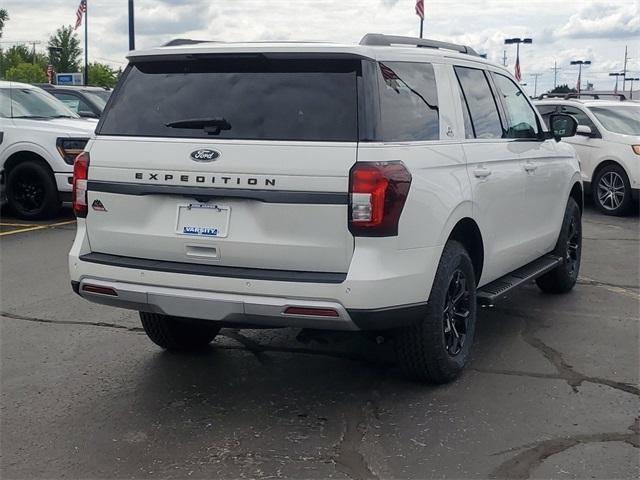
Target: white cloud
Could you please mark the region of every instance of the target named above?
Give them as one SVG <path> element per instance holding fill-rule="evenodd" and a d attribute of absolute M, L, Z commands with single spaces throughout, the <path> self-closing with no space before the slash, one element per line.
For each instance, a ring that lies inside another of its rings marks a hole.
<path fill-rule="evenodd" d="M 610 3 L 603 3 L 589 4 L 581 8 L 579 12 L 571 15 L 567 23 L 556 30 L 555 36 L 559 38 L 602 38 L 637 37 L 640 33 L 640 2 L 632 1 L 617 5 Z"/>
<path fill-rule="evenodd" d="M 521 61 L 525 79 L 530 80 L 529 73 L 542 73 L 538 89 L 552 87 L 554 59 L 562 69 L 559 75 L 574 84 L 577 73 L 568 61 L 577 57 L 592 60 L 593 64 L 585 73 L 598 84 L 608 86 L 611 82 L 607 72 L 621 69 L 625 43 L 629 43 L 630 69 L 638 74 L 639 45 L 630 36 L 638 34 L 639 9 L 637 0 L 563 0 L 514 1 L 510 0 L 427 0 L 425 4 L 425 36 L 467 44 L 500 64 L 506 48 L 510 70 L 515 60 L 515 46 L 504 46 L 504 37 L 531 36 L 534 44 L 521 46 Z M 136 47 L 147 48 L 162 44 L 172 38 L 185 37 L 231 41 L 281 40 L 324 40 L 340 42 L 358 42 L 365 33 L 374 32 L 404 35 L 418 35 L 419 20 L 414 11 L 415 0 L 136 0 Z M 73 23 L 78 0 L 0 0 L 3 7 L 8 9 L 11 19 L 6 25 L 2 41 L 39 40 L 43 42 L 39 47 L 42 52 L 47 39 L 60 25 Z M 89 60 L 105 61 L 115 66 L 123 66 L 128 46 L 126 1 L 122 0 L 89 0 Z"/>

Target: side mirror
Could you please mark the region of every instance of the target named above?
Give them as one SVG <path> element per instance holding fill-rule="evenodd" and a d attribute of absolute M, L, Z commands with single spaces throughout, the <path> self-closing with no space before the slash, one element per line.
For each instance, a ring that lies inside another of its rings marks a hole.
<path fill-rule="evenodd" d="M 576 132 L 576 135 L 580 135 L 584 136 L 589 137 L 593 136 L 592 128 L 586 125 L 578 125 Z"/>
<path fill-rule="evenodd" d="M 577 126 L 578 128 L 577 122 L 573 116 L 566 114 L 551 114 L 549 120 L 549 125 L 551 134 L 556 141 L 560 141 L 561 138 L 576 136 Z"/>
<path fill-rule="evenodd" d="M 98 114 L 97 116 L 95 113 L 87 111 L 79 111 L 78 114 L 80 117 L 87 118 L 98 118 Z"/>

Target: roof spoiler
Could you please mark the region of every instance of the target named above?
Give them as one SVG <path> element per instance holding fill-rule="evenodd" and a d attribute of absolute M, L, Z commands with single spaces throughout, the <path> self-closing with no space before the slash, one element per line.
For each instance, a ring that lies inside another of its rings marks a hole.
<path fill-rule="evenodd" d="M 182 38 L 177 38 L 179 39 L 174 39 L 162 45 L 162 47 L 166 47 L 186 45 L 191 45 L 203 43 L 222 43 L 222 42 L 211 40 L 198 40 Z"/>
<path fill-rule="evenodd" d="M 375 46 L 409 45 L 421 48 L 429 48 L 450 50 L 465 54 L 480 56 L 474 49 L 468 46 L 435 40 L 412 37 L 368 33 L 360 40 L 360 45 Z"/>

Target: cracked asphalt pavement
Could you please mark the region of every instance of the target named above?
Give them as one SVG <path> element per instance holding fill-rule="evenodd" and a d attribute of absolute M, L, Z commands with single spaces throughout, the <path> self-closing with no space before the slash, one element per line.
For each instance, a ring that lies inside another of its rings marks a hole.
<path fill-rule="evenodd" d="M 639 478 L 639 408 L 640 226 L 638 217 L 608 218 L 589 209 L 585 211 L 583 261 L 579 284 L 571 294 L 561 296 L 543 295 L 531 284 L 493 308 L 481 309 L 472 364 L 455 384 L 437 387 L 413 383 L 402 378 L 394 362 L 392 339 L 368 335 L 292 330 L 224 330 L 208 350 L 197 354 L 169 354 L 147 341 L 135 313 L 85 302 L 70 291 L 65 259 L 75 231 L 72 222 L 32 229 L 1 237 L 1 373 L 0 474 L 1 478 L 327 478 L 350 479 L 401 478 Z"/>

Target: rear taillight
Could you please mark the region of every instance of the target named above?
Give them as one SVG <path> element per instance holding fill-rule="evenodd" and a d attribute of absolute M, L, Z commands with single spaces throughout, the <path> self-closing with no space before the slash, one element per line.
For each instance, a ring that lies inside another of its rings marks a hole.
<path fill-rule="evenodd" d="M 81 152 L 75 159 L 74 163 L 72 196 L 73 210 L 76 216 L 82 218 L 86 217 L 88 209 L 87 196 L 87 185 L 89 161 L 89 152 Z"/>
<path fill-rule="evenodd" d="M 411 175 L 401 161 L 368 163 L 360 162 L 352 167 L 350 173 L 350 192 L 349 229 L 354 236 L 394 236 L 398 234 L 398 224 L 409 190 L 411 182 Z"/>

